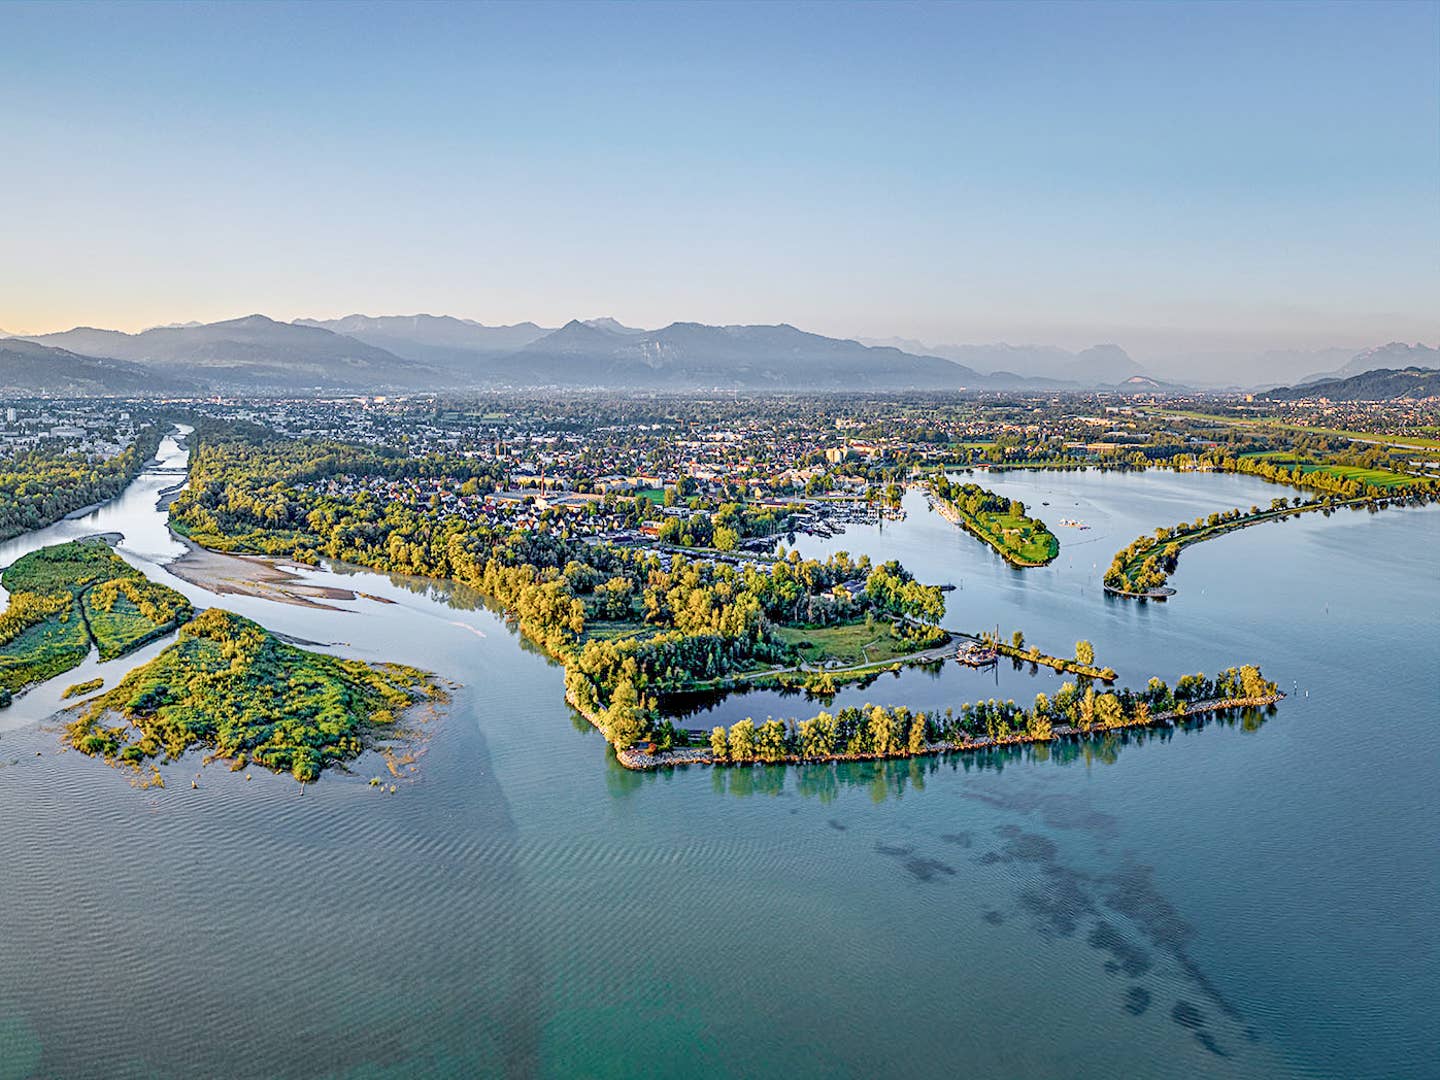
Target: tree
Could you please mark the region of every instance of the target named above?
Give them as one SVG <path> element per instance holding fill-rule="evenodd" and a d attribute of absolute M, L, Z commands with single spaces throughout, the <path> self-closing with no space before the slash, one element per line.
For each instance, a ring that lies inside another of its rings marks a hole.
<path fill-rule="evenodd" d="M 754 760 L 756 753 L 755 725 L 748 717 L 731 726 L 729 734 L 729 756 L 732 761 L 745 762 Z"/>
<path fill-rule="evenodd" d="M 1017 650 L 1023 649 L 1025 639 L 1022 630 L 1015 630 L 1012 635 L 1012 646 Z"/>
<path fill-rule="evenodd" d="M 617 685 L 611 697 L 611 703 L 605 714 L 605 728 L 607 736 L 617 750 L 627 749 L 639 740 L 644 731 L 645 717 L 634 681 L 625 677 Z"/>
<path fill-rule="evenodd" d="M 926 743 L 927 726 L 925 713 L 916 713 L 912 718 L 908 734 L 907 747 L 911 754 L 918 754 L 923 751 Z"/>
<path fill-rule="evenodd" d="M 713 756 L 718 760 L 723 761 L 728 758 L 728 743 L 726 729 L 722 726 L 714 726 L 710 736 L 710 744 Z"/>
<path fill-rule="evenodd" d="M 1103 694 L 1097 696 L 1095 700 L 1095 717 L 1100 726 L 1106 728 L 1112 728 L 1120 726 L 1123 722 L 1123 710 L 1117 697 L 1113 694 Z"/>
<path fill-rule="evenodd" d="M 1093 666 L 1095 658 L 1093 646 L 1089 641 L 1081 640 L 1076 642 L 1075 653 L 1075 661 L 1081 666 L 1088 667 Z"/>
<path fill-rule="evenodd" d="M 772 719 L 761 725 L 756 734 L 756 754 L 762 761 L 773 762 L 781 761 L 788 752 L 785 727 L 782 722 Z"/>

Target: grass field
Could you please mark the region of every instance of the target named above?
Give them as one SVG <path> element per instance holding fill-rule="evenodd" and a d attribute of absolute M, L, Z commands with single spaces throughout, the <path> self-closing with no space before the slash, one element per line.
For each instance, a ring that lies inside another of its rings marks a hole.
<path fill-rule="evenodd" d="M 1025 562 L 1044 563 L 1053 560 L 1058 554 L 1059 546 L 1058 539 L 1041 523 L 1036 520 L 1007 513 L 1001 514 L 984 512 L 976 516 L 982 528 L 998 539 L 1001 544 Z"/>
<path fill-rule="evenodd" d="M 1415 478 L 1389 470 L 1303 461 L 1293 452 L 1256 451 L 1242 454 L 1242 457 L 1292 465 L 1299 464 L 1302 472 L 1308 474 L 1319 472 L 1346 479 L 1383 488 L 1402 487 L 1414 482 Z"/>
<path fill-rule="evenodd" d="M 91 642 L 77 605 L 72 605 L 63 612 L 25 629 L 0 648 L 0 687 L 12 691 L 46 680 L 78 666 L 90 652 Z"/>
<path fill-rule="evenodd" d="M 663 489 L 653 488 L 646 488 L 644 489 L 639 489 L 634 492 L 635 497 L 645 498 L 653 504 L 658 505 L 663 504 L 664 493 Z"/>
<path fill-rule="evenodd" d="M 613 640 L 633 637 L 642 638 L 651 636 L 658 632 L 657 627 L 634 621 L 597 620 L 586 622 L 583 636 L 584 640 Z"/>
<path fill-rule="evenodd" d="M 795 648 L 801 659 L 808 664 L 818 664 L 832 661 L 847 666 L 869 663 L 881 663 L 904 656 L 914 648 L 891 634 L 888 626 L 878 625 L 874 628 L 867 628 L 862 622 L 819 628 L 782 627 L 775 631 L 776 637 Z"/>

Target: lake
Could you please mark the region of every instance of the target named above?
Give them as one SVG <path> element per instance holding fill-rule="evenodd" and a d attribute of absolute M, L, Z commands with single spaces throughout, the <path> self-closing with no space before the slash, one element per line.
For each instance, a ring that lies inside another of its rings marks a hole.
<path fill-rule="evenodd" d="M 561 673 L 464 588 L 337 567 L 303 576 L 373 595 L 319 609 L 205 592 L 164 572 L 178 552 L 154 501 L 182 477 L 186 450 L 173 439 L 124 496 L 88 517 L 0 546 L 0 566 L 36 545 L 96 532 L 121 532 L 124 557 L 202 605 L 217 604 L 345 655 L 417 664 L 461 685 L 443 717 L 427 724 L 416 770 L 380 791 L 375 760 L 302 789 L 289 777 L 201 768 L 195 757 L 164 768 L 165 790 L 136 790 L 126 774 L 60 748 L 43 687 L 0 715 L 0 1077 L 756 1076 L 1437 1076 L 1429 1006 L 1440 994 L 1440 807 L 1435 797 L 1439 587 L 1435 556 L 1440 507 L 1294 518 L 1187 549 L 1164 605 L 1105 598 L 1099 580 L 1113 553 L 1143 531 L 1280 493 L 1254 478 L 1207 474 L 1007 473 L 984 482 L 1052 522 L 1062 553 L 1051 567 L 1017 572 L 907 494 L 908 519 L 799 544 L 806 555 L 841 549 L 900 560 L 924 581 L 953 583 L 946 626 L 1023 632 L 1045 651 L 1064 654 L 1085 637 L 1125 684 L 1253 661 L 1292 695 L 1268 718 L 1074 744 L 880 764 L 631 773 L 564 703 Z M 1056 680 L 1009 667 L 978 673 L 949 664 L 938 677 L 914 671 L 845 694 L 927 707 L 998 695 L 1024 701 Z M 707 716 L 811 715 L 819 704 L 763 691 L 718 703 Z M 91 666 L 112 685 L 136 658 Z"/>

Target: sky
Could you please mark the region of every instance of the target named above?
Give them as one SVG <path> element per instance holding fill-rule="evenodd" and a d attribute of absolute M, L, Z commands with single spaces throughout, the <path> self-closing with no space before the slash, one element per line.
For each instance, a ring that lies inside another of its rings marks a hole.
<path fill-rule="evenodd" d="M 629 324 L 788 322 L 819 333 L 953 342 L 1118 343 L 1158 368 L 1227 362 L 1259 352 L 1440 339 L 1440 1 L 1399 3 L 637 4 L 0 4 L 0 329 L 33 333 L 85 324 L 125 329 L 262 312 L 277 318 L 432 312 L 502 323 L 612 315 Z"/>

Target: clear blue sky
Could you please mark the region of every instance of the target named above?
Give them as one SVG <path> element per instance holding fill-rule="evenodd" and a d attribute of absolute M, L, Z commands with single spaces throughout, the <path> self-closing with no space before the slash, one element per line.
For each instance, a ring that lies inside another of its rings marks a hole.
<path fill-rule="evenodd" d="M 31 332 L 81 323 L 125 328 L 262 311 L 280 318 L 431 311 L 501 322 L 612 314 L 629 323 L 786 321 L 827 333 L 966 341 L 1121 342 L 1138 354 L 1440 338 L 1440 3 L 797 5 L 257 5 L 0 4 L 0 327 Z"/>

